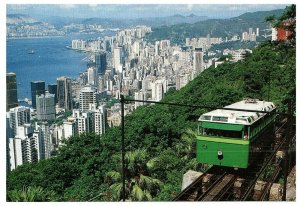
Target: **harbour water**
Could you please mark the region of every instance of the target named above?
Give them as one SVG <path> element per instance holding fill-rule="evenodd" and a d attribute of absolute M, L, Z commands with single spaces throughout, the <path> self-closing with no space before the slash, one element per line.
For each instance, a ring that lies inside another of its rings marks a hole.
<path fill-rule="evenodd" d="M 7 56 L 6 60 L 6 72 L 13 72 L 17 74 L 18 99 L 31 98 L 30 82 L 32 81 L 41 80 L 46 82 L 46 90 L 48 84 L 56 83 L 57 76 L 67 76 L 73 78 L 78 77 L 79 73 L 86 70 L 86 61 L 82 60 L 88 55 L 85 53 L 77 52 L 66 48 L 66 46 L 71 44 L 72 39 L 81 39 L 85 40 L 93 38 L 99 37 L 99 34 L 82 34 L 78 35 L 71 35 L 60 37 L 31 38 L 25 39 L 8 39 L 7 42 L 6 52 Z M 102 36 L 107 34 L 103 34 Z"/>

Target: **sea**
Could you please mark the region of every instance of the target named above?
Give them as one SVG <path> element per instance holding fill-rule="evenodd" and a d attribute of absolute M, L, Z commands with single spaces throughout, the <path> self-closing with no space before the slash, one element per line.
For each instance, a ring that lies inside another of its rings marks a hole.
<path fill-rule="evenodd" d="M 21 39 L 6 39 L 7 46 L 6 49 L 7 58 L 6 56 L 6 71 L 16 73 L 17 79 L 17 91 L 18 99 L 31 98 L 31 89 L 30 82 L 40 80 L 45 81 L 46 89 L 48 88 L 48 84 L 56 83 L 57 77 L 66 76 L 73 78 L 77 78 L 80 72 L 84 72 L 87 68 L 87 63 L 85 60 L 88 54 L 68 49 L 65 47 L 71 45 L 72 39 L 81 39 L 83 40 L 94 39 L 100 36 L 110 36 L 114 34 L 110 33 L 102 33 L 100 34 L 73 34 L 60 37 L 27 38 Z"/>

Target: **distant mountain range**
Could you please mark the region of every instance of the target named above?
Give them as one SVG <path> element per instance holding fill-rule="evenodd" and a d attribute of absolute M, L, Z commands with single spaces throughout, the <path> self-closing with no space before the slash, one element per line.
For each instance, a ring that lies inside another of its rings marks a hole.
<path fill-rule="evenodd" d="M 41 22 L 27 15 L 21 14 L 8 14 L 6 19 L 6 23 L 9 24 L 27 24 L 38 23 Z"/>
<path fill-rule="evenodd" d="M 59 29 L 66 25 L 73 23 L 78 24 L 98 24 L 103 26 L 103 28 L 127 28 L 132 26 L 143 25 L 151 26 L 154 31 L 146 36 L 146 40 L 153 42 L 154 41 L 164 39 L 169 39 L 174 43 L 184 43 L 186 37 L 194 37 L 205 36 L 208 34 L 212 37 L 230 37 L 237 34 L 241 35 L 241 33 L 249 30 L 249 28 L 260 28 L 260 32 L 269 27 L 265 20 L 265 17 L 272 15 L 278 16 L 282 14 L 283 9 L 269 11 L 249 12 L 233 18 L 225 19 L 208 19 L 208 17 L 195 14 L 191 14 L 187 16 L 179 15 L 180 14 L 164 17 L 155 17 L 131 19 L 102 18 L 89 18 L 85 19 L 81 18 L 61 17 L 45 17 L 38 20 L 27 15 L 19 14 L 8 14 L 6 20 L 8 25 L 15 24 L 37 24 L 45 22 Z"/>
<path fill-rule="evenodd" d="M 132 26 L 140 25 L 144 25 L 153 27 L 166 26 L 173 25 L 181 23 L 193 23 L 206 20 L 209 18 L 205 16 L 198 16 L 194 14 L 191 14 L 187 16 L 185 16 L 177 14 L 172 16 L 162 17 L 137 18 L 135 19 L 127 19 L 105 18 L 91 18 L 83 19 L 79 18 L 61 17 L 46 17 L 42 19 L 42 20 L 51 24 L 58 27 L 62 27 L 63 25 L 72 24 L 70 23 L 83 24 L 99 24 L 103 26 L 105 28 L 124 28 Z"/>
<path fill-rule="evenodd" d="M 259 28 L 261 33 L 265 31 L 264 30 L 269 28 L 269 24 L 265 21 L 265 17 L 273 15 L 279 16 L 283 13 L 283 9 L 276 10 L 268 11 L 249 12 L 241 15 L 237 17 L 226 19 L 207 19 L 207 20 L 190 24 L 186 23 L 168 26 L 164 26 L 153 28 L 153 32 L 146 36 L 146 40 L 153 42 L 157 40 L 170 39 L 172 43 L 184 44 L 186 38 L 201 37 L 207 36 L 208 34 L 212 37 L 223 37 L 221 38 L 229 37 L 229 38 L 235 35 L 240 35 L 244 32 L 249 31 L 249 28 L 253 28 L 253 32 L 257 28 Z"/>

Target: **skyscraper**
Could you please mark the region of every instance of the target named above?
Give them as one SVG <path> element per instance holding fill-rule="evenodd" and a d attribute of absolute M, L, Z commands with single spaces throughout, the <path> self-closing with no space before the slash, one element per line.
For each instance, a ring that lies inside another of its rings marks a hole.
<path fill-rule="evenodd" d="M 39 159 L 46 159 L 50 158 L 51 154 L 51 149 L 52 143 L 49 128 L 49 126 L 47 122 L 42 122 L 44 123 L 40 123 L 37 129 L 40 130 L 39 145 L 40 149 L 39 147 L 40 154 Z"/>
<path fill-rule="evenodd" d="M 32 106 L 35 110 L 36 106 L 36 95 L 40 95 L 45 93 L 45 82 L 43 81 L 32 81 L 31 84 L 31 92 L 32 102 Z"/>
<path fill-rule="evenodd" d="M 104 134 L 106 130 L 106 110 L 105 105 L 100 105 L 97 110 L 94 105 L 89 108 L 93 111 L 94 115 L 94 129 L 96 134 Z"/>
<path fill-rule="evenodd" d="M 96 69 L 98 74 L 103 75 L 104 75 L 107 67 L 106 54 L 107 53 L 102 52 L 98 52 L 96 53 L 95 54 L 95 63 Z"/>
<path fill-rule="evenodd" d="M 55 105 L 54 94 L 49 94 L 48 91 L 45 95 L 43 94 L 39 96 L 36 97 L 37 118 L 39 120 L 51 120 L 55 119 Z"/>
<path fill-rule="evenodd" d="M 29 107 L 19 106 L 14 108 L 13 109 L 12 107 L 8 113 L 9 122 L 12 133 L 11 137 L 13 137 L 17 134 L 17 130 L 18 126 L 21 126 L 26 123 L 30 123 L 30 109 Z"/>
<path fill-rule="evenodd" d="M 31 147 L 35 147 L 35 145 L 32 138 L 33 134 L 33 129 L 30 124 L 25 124 L 21 126 L 18 126 L 18 134 L 13 138 L 9 138 L 9 164 L 10 170 L 14 170 L 17 166 L 21 165 L 26 162 L 32 162 L 33 159 L 37 159 L 35 153 L 36 155 L 36 150 Z"/>
<path fill-rule="evenodd" d="M 200 74 L 203 70 L 204 67 L 203 62 L 203 53 L 201 48 L 195 48 L 193 61 L 194 71 L 196 71 L 196 74 Z"/>
<path fill-rule="evenodd" d="M 97 85 L 97 83 L 98 77 L 97 72 L 95 67 L 91 67 L 89 68 L 88 68 L 87 72 L 88 80 L 88 84 L 93 85 Z"/>
<path fill-rule="evenodd" d="M 9 111 L 10 108 L 13 108 L 18 106 L 17 91 L 16 74 L 14 73 L 7 73 L 6 76 L 6 107 L 6 111 Z"/>
<path fill-rule="evenodd" d="M 78 131 L 77 132 L 78 134 L 94 132 L 95 130 L 94 120 L 94 116 L 93 112 L 89 111 L 85 111 L 83 112 L 80 110 L 75 110 L 74 108 L 73 113 L 73 117 L 76 118 L 77 127 Z"/>
<path fill-rule="evenodd" d="M 114 47 L 113 54 L 113 65 L 116 71 L 118 71 L 120 74 L 122 71 L 122 66 L 123 62 L 122 57 L 123 59 L 123 54 L 122 47 L 116 47 L 115 49 Z"/>
<path fill-rule="evenodd" d="M 57 79 L 57 97 L 58 105 L 60 108 L 64 108 L 66 110 L 71 110 L 72 108 L 72 92 L 71 83 L 71 79 L 67 77 L 60 77 L 58 78 Z"/>
<path fill-rule="evenodd" d="M 92 87 L 84 87 L 80 92 L 80 98 L 79 102 L 80 106 L 80 110 L 83 111 L 89 110 L 90 106 L 90 104 L 96 104 L 96 89 Z"/>
<path fill-rule="evenodd" d="M 57 102 L 57 84 L 48 84 L 48 90 L 50 94 L 54 94 L 55 95 L 54 100 L 55 98 L 55 105 Z"/>

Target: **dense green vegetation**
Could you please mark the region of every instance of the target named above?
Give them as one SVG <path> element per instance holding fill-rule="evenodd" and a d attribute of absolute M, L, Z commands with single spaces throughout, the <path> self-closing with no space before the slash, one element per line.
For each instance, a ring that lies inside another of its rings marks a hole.
<path fill-rule="evenodd" d="M 172 193 L 180 192 L 182 176 L 187 170 L 203 170 L 206 166 L 197 163 L 195 159 L 194 130 L 199 116 L 208 110 L 185 107 L 159 105 L 150 105 L 143 107 L 139 107 L 131 114 L 126 116 L 125 120 L 126 172 L 126 198 L 130 200 L 170 200 Z M 37 188 L 35 194 L 41 192 L 49 195 L 38 200 L 78 201 L 86 201 L 96 196 L 95 201 L 119 200 L 120 200 L 120 167 L 121 135 L 119 126 L 110 129 L 103 135 L 87 134 L 71 137 L 59 150 L 55 157 L 35 164 L 26 164 L 7 174 L 7 200 L 12 201 L 21 201 L 17 195 L 11 195 L 18 191 L 27 191 L 31 188 Z M 234 63 L 227 62 L 215 68 L 211 67 L 203 72 L 179 91 L 169 91 L 163 101 L 177 103 L 214 106 L 221 107 L 240 100 L 245 97 L 249 97 L 273 101 L 280 111 L 287 112 L 287 102 L 292 101 L 295 112 L 296 91 L 295 86 L 296 74 L 296 50 L 295 45 L 286 42 L 278 43 L 267 42 L 258 46 L 245 60 Z"/>
<path fill-rule="evenodd" d="M 220 37 L 225 38 L 227 35 L 228 39 L 237 34 L 241 35 L 242 32 L 249 31 L 249 28 L 254 28 L 252 29 L 260 28 L 261 34 L 264 29 L 268 28 L 269 23 L 266 23 L 265 18 L 267 16 L 273 16 L 275 17 L 281 15 L 283 11 L 281 8 L 280 10 L 266 11 L 262 11 L 250 13 L 246 13 L 237 17 L 232 18 L 228 19 L 211 19 L 199 22 L 192 24 L 186 24 L 188 23 L 174 25 L 170 26 L 165 26 L 154 28 L 152 33 L 146 35 L 145 40 L 152 42 L 165 39 L 170 39 L 172 44 L 185 45 L 185 38 L 202 37 L 206 37 L 209 33 L 210 37 Z"/>

